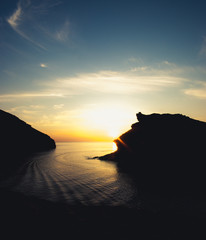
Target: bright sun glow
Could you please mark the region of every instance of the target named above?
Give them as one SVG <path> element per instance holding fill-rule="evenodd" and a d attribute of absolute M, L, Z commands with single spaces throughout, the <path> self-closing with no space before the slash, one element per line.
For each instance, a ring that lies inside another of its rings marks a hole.
<path fill-rule="evenodd" d="M 134 123 L 133 122 L 132 118 L 134 117 L 133 111 L 132 113 L 128 111 L 129 110 L 121 107 L 113 106 L 109 106 L 105 107 L 102 107 L 85 110 L 82 117 L 84 118 L 89 129 L 90 128 L 97 129 L 102 131 L 108 136 L 114 139 L 116 138 L 130 127 L 130 123 Z"/>
<path fill-rule="evenodd" d="M 119 136 L 120 132 L 118 129 L 112 128 L 107 130 L 109 136 L 113 138 L 115 138 Z"/>
<path fill-rule="evenodd" d="M 117 146 L 113 141 L 113 151 L 116 151 L 117 150 Z"/>

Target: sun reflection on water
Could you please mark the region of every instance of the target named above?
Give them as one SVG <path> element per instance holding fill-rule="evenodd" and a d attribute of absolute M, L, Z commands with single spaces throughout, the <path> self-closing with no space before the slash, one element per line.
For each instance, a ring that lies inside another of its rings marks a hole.
<path fill-rule="evenodd" d="M 113 147 L 112 145 L 113 151 L 115 151 L 117 150 L 117 146 L 115 142 L 113 142 Z"/>

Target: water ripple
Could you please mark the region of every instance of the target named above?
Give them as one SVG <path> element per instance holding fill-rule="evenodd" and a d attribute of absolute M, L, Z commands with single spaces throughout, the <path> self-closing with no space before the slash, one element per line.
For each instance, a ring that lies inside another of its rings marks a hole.
<path fill-rule="evenodd" d="M 130 203 L 132 198 L 133 200 L 136 193 L 129 179 L 117 172 L 115 164 L 107 162 L 103 162 L 96 159 L 90 160 L 84 156 L 92 155 L 96 155 L 95 146 L 90 144 L 90 148 L 85 144 L 67 144 L 60 145 L 62 144 L 57 145 L 57 149 L 54 151 L 35 155 L 27 165 L 24 174 L 14 187 L 16 191 L 20 191 L 30 195 L 34 195 L 41 198 L 53 201 L 66 202 L 73 204 L 80 203 L 86 205 L 126 205 Z M 79 147 L 80 151 L 76 151 Z"/>

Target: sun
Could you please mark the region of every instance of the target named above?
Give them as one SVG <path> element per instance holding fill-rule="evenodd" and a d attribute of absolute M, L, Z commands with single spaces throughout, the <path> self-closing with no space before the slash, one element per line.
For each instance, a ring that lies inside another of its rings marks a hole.
<path fill-rule="evenodd" d="M 113 128 L 107 130 L 108 134 L 109 137 L 116 138 L 120 135 L 120 130 L 116 129 L 118 128 L 113 127 Z"/>
<path fill-rule="evenodd" d="M 111 143 L 113 144 L 112 147 L 113 151 L 116 151 L 117 150 L 117 146 L 115 142 Z"/>
<path fill-rule="evenodd" d="M 95 108 L 85 110 L 82 116 L 86 125 L 87 129 L 95 129 L 98 131 L 104 132 L 105 136 L 106 138 L 106 136 L 111 138 L 111 140 L 116 138 L 118 137 L 126 130 L 130 127 L 130 123 L 132 122 L 131 118 L 134 114 L 128 111 L 128 109 L 123 108 L 119 106 L 115 106 L 109 105 L 108 106 L 100 107 L 93 107 Z"/>

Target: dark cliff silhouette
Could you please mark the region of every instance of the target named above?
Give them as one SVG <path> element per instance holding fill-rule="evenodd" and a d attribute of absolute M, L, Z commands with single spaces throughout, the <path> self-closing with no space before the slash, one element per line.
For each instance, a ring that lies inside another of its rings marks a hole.
<path fill-rule="evenodd" d="M 113 160 L 117 162 L 120 169 L 132 173 L 138 181 L 139 186 L 147 190 L 169 192 L 176 192 L 180 193 L 191 192 L 205 192 L 206 174 L 205 175 L 206 167 L 205 146 L 206 142 L 206 123 L 201 121 L 195 120 L 180 114 L 157 114 L 145 115 L 139 112 L 137 115 L 138 122 L 133 124 L 130 130 L 123 134 L 114 141 L 118 148 L 116 152 L 100 157 L 101 160 Z"/>
<path fill-rule="evenodd" d="M 0 140 L 0 154 L 1 162 L 0 164 L 1 168 L 1 172 L 3 172 L 7 169 L 13 169 L 20 165 L 20 164 L 24 163 L 26 157 L 31 154 L 40 151 L 44 151 L 56 148 L 55 141 L 45 134 L 33 128 L 29 125 L 15 116 L 0 109 L 0 131 L 1 135 Z"/>

